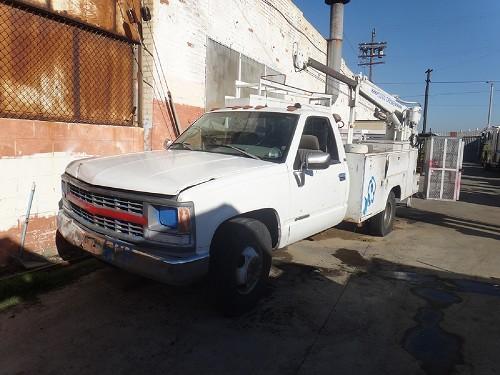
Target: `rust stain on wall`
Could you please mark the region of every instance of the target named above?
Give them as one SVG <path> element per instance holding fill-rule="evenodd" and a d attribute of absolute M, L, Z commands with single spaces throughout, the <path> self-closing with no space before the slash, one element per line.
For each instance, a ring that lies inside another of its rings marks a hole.
<path fill-rule="evenodd" d="M 49 1 L 43 0 L 18 0 L 18 2 L 44 9 L 57 15 L 72 19 L 118 35 L 127 37 L 136 42 L 140 41 L 137 29 L 134 25 L 131 25 L 126 14 L 128 9 L 134 9 L 138 16 L 140 13 L 140 0 L 53 0 Z"/>
<path fill-rule="evenodd" d="M 0 116 L 7 117 L 122 125 L 132 125 L 133 95 L 133 51 L 132 44 L 53 20 L 0 3 Z"/>

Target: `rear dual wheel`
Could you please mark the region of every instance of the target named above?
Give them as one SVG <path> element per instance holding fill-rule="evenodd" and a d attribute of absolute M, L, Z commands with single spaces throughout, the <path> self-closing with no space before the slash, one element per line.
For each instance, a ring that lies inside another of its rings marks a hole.
<path fill-rule="evenodd" d="M 395 195 L 393 191 L 391 191 L 387 199 L 386 205 L 384 210 L 369 220 L 368 224 L 370 233 L 374 235 L 383 237 L 389 234 L 392 230 L 395 217 L 396 207 L 396 200 Z"/>

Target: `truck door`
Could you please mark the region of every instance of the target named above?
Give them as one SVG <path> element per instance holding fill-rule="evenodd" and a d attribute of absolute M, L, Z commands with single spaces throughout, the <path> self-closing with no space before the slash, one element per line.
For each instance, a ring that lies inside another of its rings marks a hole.
<path fill-rule="evenodd" d="M 345 156 L 338 130 L 333 128 L 328 117 L 311 116 L 306 119 L 298 150 L 322 151 L 330 153 L 331 162 L 328 168 L 320 170 L 304 170 L 302 175 L 303 179 L 302 184 L 295 176 L 301 173 L 300 151 L 296 154 L 293 170 L 294 177 L 290 179 L 291 189 L 291 198 L 290 207 L 292 214 L 290 229 L 290 243 L 299 240 L 338 224 L 342 221 L 346 213 L 349 183 L 348 169 L 345 160 Z"/>

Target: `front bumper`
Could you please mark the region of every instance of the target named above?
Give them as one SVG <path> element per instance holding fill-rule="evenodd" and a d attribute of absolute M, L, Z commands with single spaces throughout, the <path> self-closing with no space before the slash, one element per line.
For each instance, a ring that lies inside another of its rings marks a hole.
<path fill-rule="evenodd" d="M 166 255 L 159 256 L 156 251 L 154 255 L 145 250 L 140 248 L 133 244 L 91 231 L 67 215 L 61 210 L 58 214 L 57 224 L 59 233 L 70 243 L 80 248 L 94 256 L 106 262 L 133 273 L 173 285 L 186 285 L 199 279 L 208 273 L 209 260 L 208 255 L 191 255 L 187 257 L 178 257 Z"/>

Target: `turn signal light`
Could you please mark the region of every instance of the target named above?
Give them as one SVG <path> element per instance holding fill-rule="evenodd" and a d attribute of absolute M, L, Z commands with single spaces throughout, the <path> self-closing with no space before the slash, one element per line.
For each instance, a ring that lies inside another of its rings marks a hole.
<path fill-rule="evenodd" d="M 190 218 L 191 213 L 190 209 L 187 207 L 179 207 L 177 208 L 178 212 L 178 232 L 181 233 L 186 233 L 190 232 L 191 228 L 191 216 Z"/>

